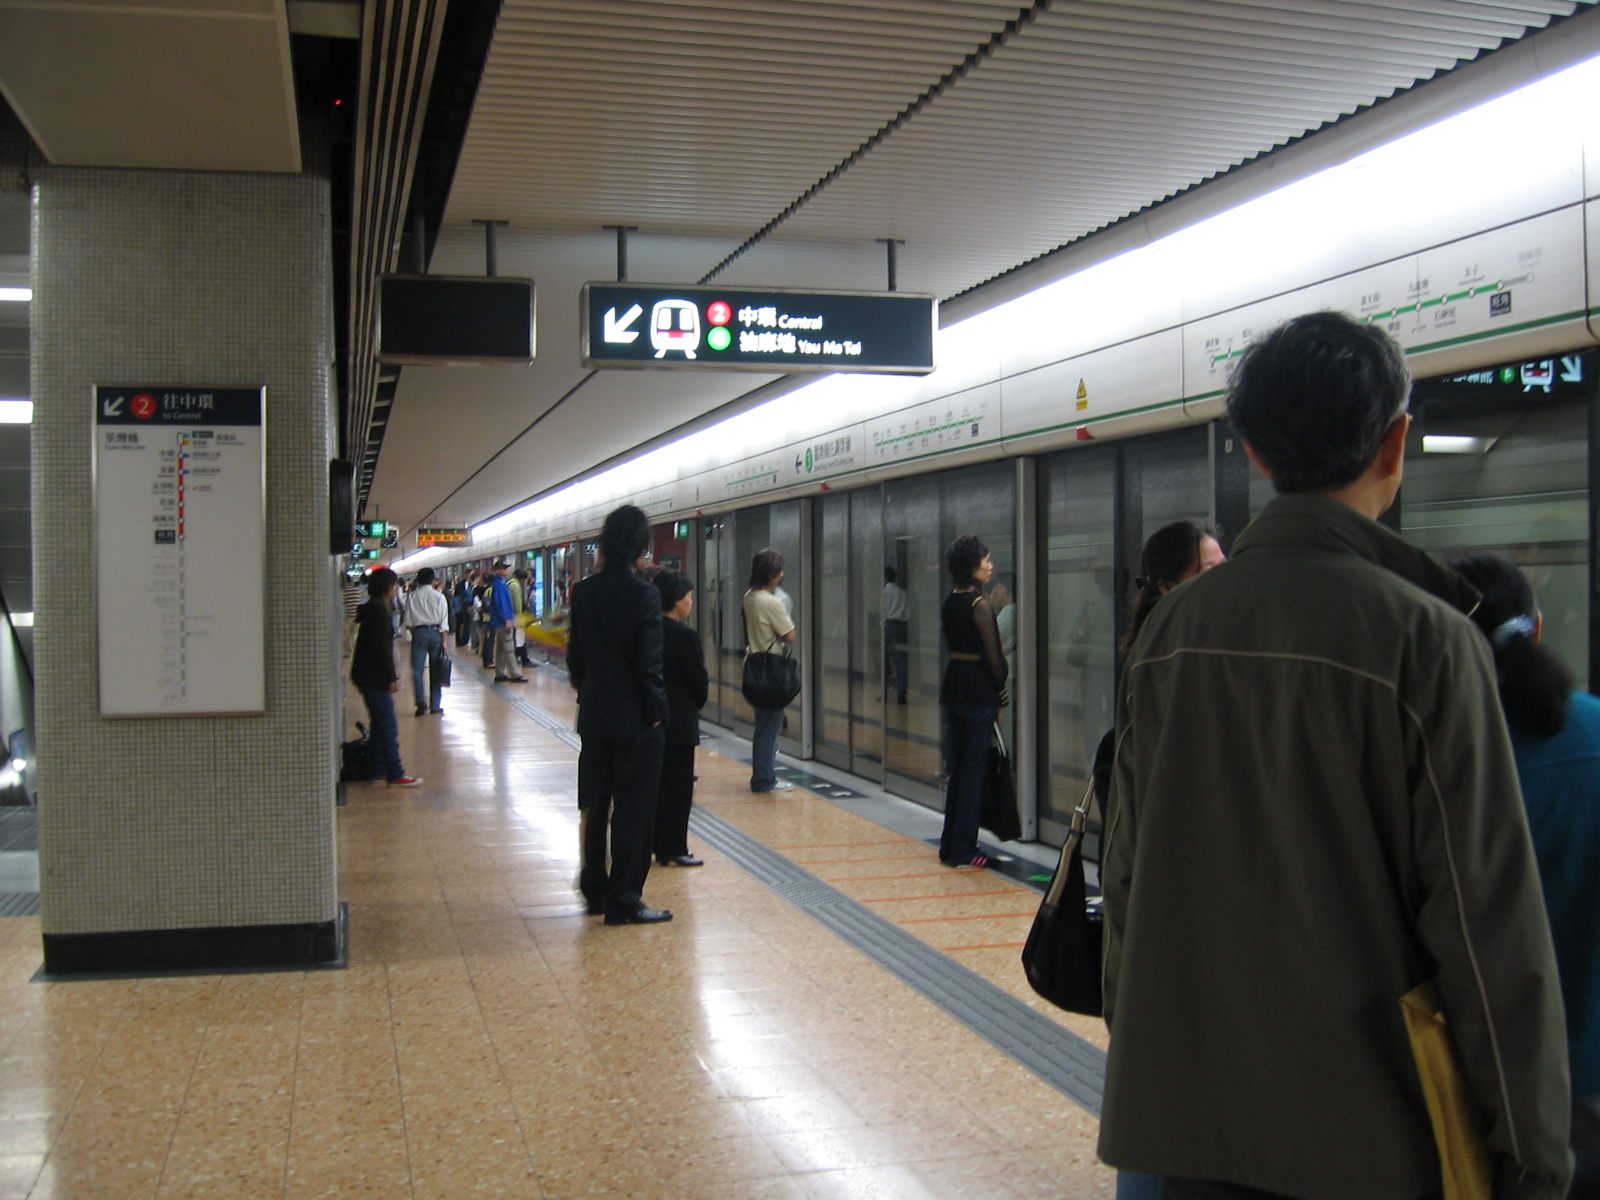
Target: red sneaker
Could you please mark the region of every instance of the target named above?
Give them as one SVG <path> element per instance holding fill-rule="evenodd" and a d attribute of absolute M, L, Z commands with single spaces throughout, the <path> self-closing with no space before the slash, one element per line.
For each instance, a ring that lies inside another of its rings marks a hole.
<path fill-rule="evenodd" d="M 414 777 L 402 776 L 397 778 L 388 780 L 388 787 L 400 787 L 409 788 L 419 786 L 423 781 L 421 777 Z"/>

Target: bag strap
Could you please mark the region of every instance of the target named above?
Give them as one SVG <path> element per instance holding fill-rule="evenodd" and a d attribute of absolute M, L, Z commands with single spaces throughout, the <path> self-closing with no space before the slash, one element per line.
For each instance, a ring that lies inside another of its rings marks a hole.
<path fill-rule="evenodd" d="M 1073 811 L 1068 837 L 1063 844 L 1058 865 L 1049 890 L 1043 903 L 1053 905 L 1058 904 L 1066 882 L 1070 862 L 1081 846 L 1087 823 L 1087 817 L 1094 798 L 1094 786 L 1092 778 L 1079 804 Z"/>

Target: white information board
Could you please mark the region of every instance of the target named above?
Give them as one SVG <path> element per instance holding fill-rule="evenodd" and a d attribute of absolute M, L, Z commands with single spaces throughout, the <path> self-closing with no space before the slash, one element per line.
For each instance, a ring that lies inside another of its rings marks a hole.
<path fill-rule="evenodd" d="M 265 540 L 264 388 L 104 386 L 94 388 L 95 539 L 100 713 L 110 717 L 260 713 L 265 711 L 264 596 Z"/>

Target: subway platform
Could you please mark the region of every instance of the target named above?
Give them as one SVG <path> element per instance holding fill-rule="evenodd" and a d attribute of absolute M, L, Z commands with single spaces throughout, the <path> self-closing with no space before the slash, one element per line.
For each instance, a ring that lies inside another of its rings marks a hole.
<path fill-rule="evenodd" d="M 925 841 L 875 821 L 816 787 L 754 797 L 737 742 L 718 735 L 701 748 L 692 846 L 705 868 L 652 870 L 645 898 L 677 915 L 665 926 L 611 928 L 585 914 L 575 891 L 577 828 L 572 692 L 556 670 L 531 671 L 528 686 L 494 685 L 463 655 L 442 716 L 411 718 L 407 692 L 398 697 L 404 762 L 426 782 L 414 791 L 353 784 L 339 818 L 341 893 L 350 910 L 347 970 L 41 983 L 38 917 L 0 918 L 0 1200 L 309 1198 L 636 1197 L 642 1200 L 963 1200 L 1111 1197 L 1114 1176 L 1094 1155 L 1104 1024 L 1056 1012 L 1029 993 L 1017 960 L 1039 892 L 993 872 L 950 872 Z"/>

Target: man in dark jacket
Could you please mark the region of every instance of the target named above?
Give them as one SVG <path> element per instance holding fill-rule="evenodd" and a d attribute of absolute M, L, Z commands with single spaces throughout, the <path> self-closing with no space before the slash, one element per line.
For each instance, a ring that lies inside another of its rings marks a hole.
<path fill-rule="evenodd" d="M 1116 1167 L 1163 1177 L 1163 1199 L 1416 1200 L 1441 1193 L 1440 1163 L 1399 1000 L 1419 984 L 1434 983 L 1485 1131 L 1497 1200 L 1558 1200 L 1566 1194 L 1568 1086 L 1559 983 L 1487 643 L 1462 614 L 1477 598 L 1464 581 L 1376 522 L 1397 495 L 1404 465 L 1409 379 L 1400 348 L 1382 331 L 1333 312 L 1300 317 L 1253 342 L 1238 365 L 1227 411 L 1248 453 L 1280 493 L 1237 540 L 1229 561 L 1175 589 L 1153 613 L 1123 665 L 1103 878 L 1106 899 L 1105 1014 L 1111 1029 L 1100 1151 Z"/>
<path fill-rule="evenodd" d="M 579 759 L 578 798 L 582 822 L 580 887 L 591 914 L 604 913 L 607 925 L 655 923 L 672 919 L 671 912 L 646 907 L 641 894 L 649 868 L 668 707 L 662 678 L 663 634 L 659 592 L 638 575 L 651 538 L 647 516 L 635 506 L 622 506 L 607 517 L 600 536 L 602 569 L 573 587 L 568 652 L 569 678 L 578 692 L 578 731 L 583 741 Z M 610 866 L 607 870 L 607 825 L 610 833 Z"/>
<path fill-rule="evenodd" d="M 423 781 L 419 778 L 407 776 L 401 760 L 393 695 L 400 687 L 393 655 L 394 627 L 392 617 L 392 605 L 399 586 L 398 576 L 390 568 L 378 568 L 370 573 L 367 585 L 370 599 L 356 610 L 357 635 L 351 663 L 351 679 L 362 695 L 369 714 L 369 737 L 379 752 L 388 786 L 415 787 Z"/>

